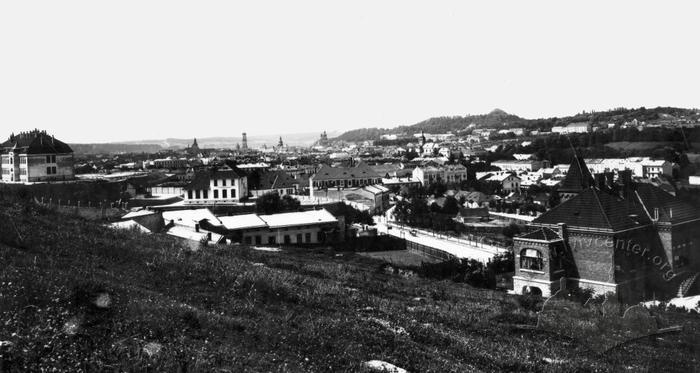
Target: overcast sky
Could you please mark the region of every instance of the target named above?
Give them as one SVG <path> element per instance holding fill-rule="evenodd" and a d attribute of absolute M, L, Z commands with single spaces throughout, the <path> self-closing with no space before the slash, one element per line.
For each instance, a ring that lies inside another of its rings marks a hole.
<path fill-rule="evenodd" d="M 408 125 L 433 116 L 479 114 L 498 108 L 530 119 L 618 107 L 661 106 L 700 107 L 700 13 L 696 1 L 584 1 L 451 1 L 245 1 L 38 1 L 0 1 L 0 126 L 3 138 L 13 131 L 42 128 L 69 142 L 97 142 L 174 137 L 238 136 L 244 131 L 254 135 Z"/>

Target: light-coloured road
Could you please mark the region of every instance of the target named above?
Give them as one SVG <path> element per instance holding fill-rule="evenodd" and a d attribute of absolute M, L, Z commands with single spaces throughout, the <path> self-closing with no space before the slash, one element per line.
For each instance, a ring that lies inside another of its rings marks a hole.
<path fill-rule="evenodd" d="M 414 234 L 411 233 L 412 228 L 403 228 L 383 222 L 379 219 L 375 219 L 377 229 L 378 233 L 388 234 L 440 250 L 444 251 L 459 258 L 472 259 L 485 262 L 498 253 L 506 251 L 505 250 L 494 246 L 484 245 L 478 243 L 474 244 L 469 243 L 463 240 L 457 240 L 454 238 L 448 238 L 444 236 L 435 236 L 427 232 L 418 230 L 414 230 Z M 388 230 L 388 226 L 393 226 L 389 229 Z"/>

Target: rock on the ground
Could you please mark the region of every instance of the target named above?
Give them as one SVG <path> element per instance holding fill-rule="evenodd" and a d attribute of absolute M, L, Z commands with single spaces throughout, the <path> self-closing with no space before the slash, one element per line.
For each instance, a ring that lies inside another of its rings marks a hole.
<path fill-rule="evenodd" d="M 379 360 L 372 360 L 364 363 L 364 366 L 368 368 L 379 372 L 394 373 L 409 373 L 405 369 L 398 367 L 393 364 Z"/>

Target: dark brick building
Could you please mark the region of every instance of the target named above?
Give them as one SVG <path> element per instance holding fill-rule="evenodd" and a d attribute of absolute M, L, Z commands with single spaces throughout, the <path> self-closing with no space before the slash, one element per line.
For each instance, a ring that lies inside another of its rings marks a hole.
<path fill-rule="evenodd" d="M 613 182 L 612 174 L 591 176 L 583 160 L 575 157 L 563 183 L 562 203 L 534 220 L 529 226 L 529 232 L 514 239 L 516 270 L 514 278 L 514 291 L 518 293 L 535 292 L 546 296 L 555 292 L 560 286 L 590 288 L 597 293 L 611 292 L 626 300 L 677 295 L 679 284 L 700 270 L 700 216 L 695 209 L 654 185 L 634 182 L 629 171 L 619 171 L 618 183 Z"/>

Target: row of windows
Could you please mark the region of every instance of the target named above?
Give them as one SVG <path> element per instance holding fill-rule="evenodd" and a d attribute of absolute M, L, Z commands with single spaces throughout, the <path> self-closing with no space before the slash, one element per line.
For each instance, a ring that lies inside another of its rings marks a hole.
<path fill-rule="evenodd" d="M 56 156 L 54 155 L 46 155 L 46 163 L 56 163 Z"/>
<path fill-rule="evenodd" d="M 304 233 L 306 234 L 297 233 L 295 239 L 296 237 L 295 243 L 311 243 L 311 233 Z M 267 244 L 276 244 L 277 239 L 277 235 L 271 235 L 267 237 Z M 292 244 L 292 235 L 283 235 L 283 244 Z M 262 244 L 263 237 L 257 234 L 254 238 L 255 244 L 258 245 Z M 253 236 L 247 236 L 243 238 L 245 244 L 253 244 Z M 324 242 L 324 233 L 319 231 L 317 234 L 317 242 Z"/>
<path fill-rule="evenodd" d="M 50 166 L 52 167 L 47 167 L 46 170 L 47 175 L 53 175 L 57 174 L 57 167 L 55 166 Z"/>
<path fill-rule="evenodd" d="M 371 185 L 375 183 L 379 183 L 380 181 L 378 178 L 374 183 L 372 179 L 352 179 L 350 180 L 336 180 L 322 181 L 315 183 L 319 187 L 336 187 L 334 186 L 343 187 L 362 186 L 367 185 Z"/>
<path fill-rule="evenodd" d="M 209 199 L 209 190 L 197 190 L 193 191 L 188 189 L 187 195 L 189 199 Z M 228 190 L 224 189 L 221 192 L 221 199 L 225 199 L 229 198 L 228 195 Z M 219 199 L 219 190 L 213 190 L 213 199 Z M 230 193 L 230 198 L 237 198 L 236 197 L 236 190 L 231 188 Z"/>
<path fill-rule="evenodd" d="M 213 179 L 213 186 L 219 186 L 220 183 L 222 187 L 223 186 L 227 186 L 227 182 L 228 182 L 230 186 L 234 186 L 234 181 L 229 179 Z"/>

